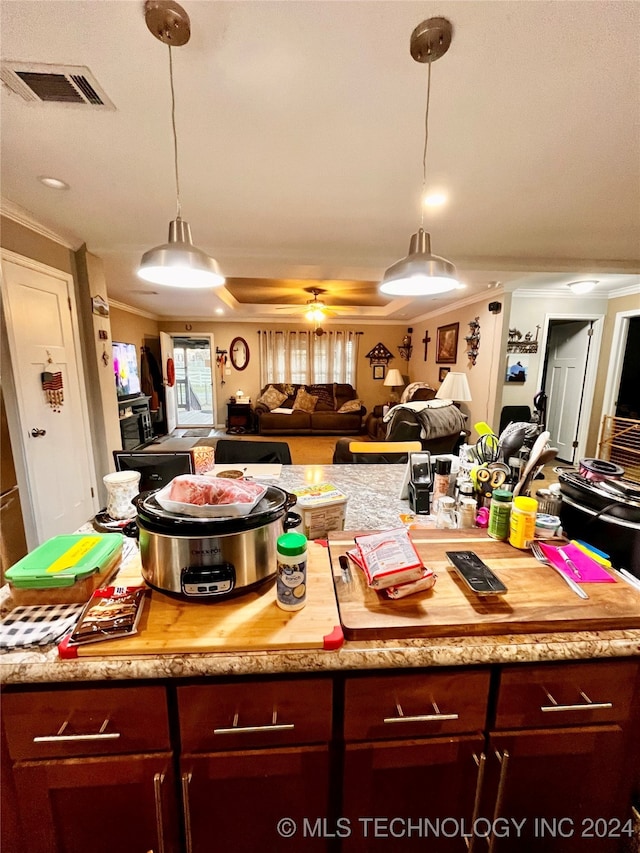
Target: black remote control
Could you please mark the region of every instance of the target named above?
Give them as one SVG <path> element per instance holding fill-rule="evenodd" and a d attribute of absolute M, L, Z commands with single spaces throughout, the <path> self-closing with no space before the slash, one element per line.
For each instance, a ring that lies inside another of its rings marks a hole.
<path fill-rule="evenodd" d="M 473 592 L 479 595 L 500 595 L 506 592 L 507 588 L 502 582 L 480 558 L 473 551 L 447 551 L 446 555 L 449 561 L 466 584 Z"/>

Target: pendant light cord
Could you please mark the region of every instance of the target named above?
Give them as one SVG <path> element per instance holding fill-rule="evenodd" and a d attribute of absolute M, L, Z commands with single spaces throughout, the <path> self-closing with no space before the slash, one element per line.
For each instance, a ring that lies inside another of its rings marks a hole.
<path fill-rule="evenodd" d="M 177 219 L 181 219 L 181 208 L 178 163 L 178 148 L 175 115 L 175 99 L 173 75 L 172 50 L 170 43 L 168 46 L 169 54 L 169 67 L 170 77 L 171 99 L 171 114 L 174 145 L 174 161 L 176 189 L 177 211 Z"/>
<path fill-rule="evenodd" d="M 431 67 L 432 63 L 430 59 L 428 62 L 427 89 L 425 120 L 425 137 L 423 155 L 423 178 L 421 202 L 421 228 L 424 228 L 424 200 L 426 189 L 426 178 L 427 170 L 426 166 L 427 160 L 428 132 L 429 107 L 430 101 L 431 73 Z"/>

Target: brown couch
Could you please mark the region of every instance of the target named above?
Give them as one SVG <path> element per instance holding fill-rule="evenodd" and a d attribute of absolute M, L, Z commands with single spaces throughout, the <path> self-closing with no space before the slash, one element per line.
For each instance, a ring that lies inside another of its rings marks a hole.
<path fill-rule="evenodd" d="M 287 399 L 278 407 L 292 409 L 299 388 L 303 387 L 312 395 L 317 396 L 318 390 L 322 391 L 315 408 L 311 413 L 295 409 L 292 414 L 284 414 L 271 411 L 264 405 L 256 401 L 255 409 L 258 433 L 262 435 L 358 435 L 362 428 L 362 419 L 366 412 L 366 408 L 362 406 L 355 412 L 337 413 L 343 404 L 350 400 L 357 399 L 357 393 L 351 385 L 339 383 L 327 383 L 311 385 L 269 383 L 278 390 L 287 394 Z M 263 395 L 269 386 L 265 386 L 261 391 L 259 396 Z"/>

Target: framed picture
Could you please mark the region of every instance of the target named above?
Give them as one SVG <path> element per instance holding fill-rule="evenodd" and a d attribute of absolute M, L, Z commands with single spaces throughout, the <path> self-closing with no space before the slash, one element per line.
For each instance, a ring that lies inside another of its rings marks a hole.
<path fill-rule="evenodd" d="M 386 368 L 384 364 L 373 364 L 373 380 L 384 380 L 386 371 Z"/>
<path fill-rule="evenodd" d="M 449 367 L 440 367 L 439 370 L 439 382 L 443 382 L 446 375 L 446 374 L 450 372 L 451 368 Z"/>
<path fill-rule="evenodd" d="M 459 323 L 453 323 L 445 326 L 438 327 L 437 331 L 436 352 L 436 363 L 441 364 L 455 364 L 457 360 L 457 349 L 458 341 Z"/>
<path fill-rule="evenodd" d="M 526 382 L 529 368 L 529 358 L 520 354 L 507 355 L 507 365 L 505 379 L 506 383 L 522 383 Z"/>

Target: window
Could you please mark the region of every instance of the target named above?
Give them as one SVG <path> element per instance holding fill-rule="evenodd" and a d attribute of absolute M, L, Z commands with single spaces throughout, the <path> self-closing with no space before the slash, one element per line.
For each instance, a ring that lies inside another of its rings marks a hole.
<path fill-rule="evenodd" d="M 311 331 L 275 331 L 265 330 L 259 332 L 261 384 L 263 386 L 272 382 L 299 384 L 336 382 L 352 384 L 355 388 L 359 336 L 361 333 L 353 331 L 332 331 L 318 337 Z"/>

